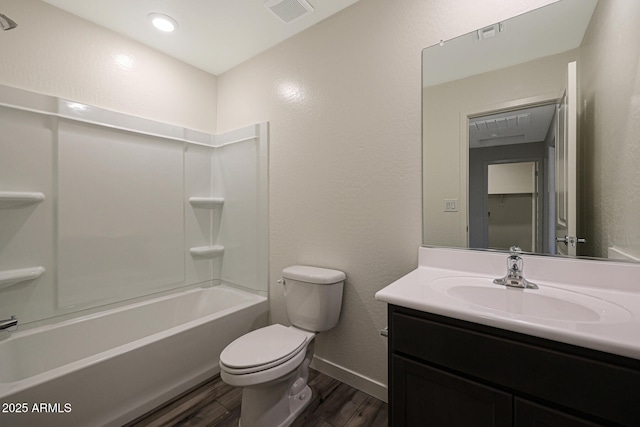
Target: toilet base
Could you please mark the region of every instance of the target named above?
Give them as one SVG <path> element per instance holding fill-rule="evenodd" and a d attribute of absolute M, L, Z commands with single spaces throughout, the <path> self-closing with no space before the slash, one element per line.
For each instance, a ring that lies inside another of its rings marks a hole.
<path fill-rule="evenodd" d="M 302 411 L 311 403 L 312 391 L 308 384 L 308 369 L 313 353 L 313 342 L 308 346 L 304 361 L 296 370 L 283 378 L 263 384 L 245 387 L 242 395 L 241 418 L 238 426 L 249 427 L 289 427 Z"/>
<path fill-rule="evenodd" d="M 289 400 L 290 413 L 288 417 L 281 423 L 273 427 L 286 427 L 290 426 L 300 413 L 302 413 L 306 407 L 310 404 L 312 396 L 312 391 L 308 385 L 298 395 L 294 396 L 289 396 L 288 400 Z M 242 427 L 242 419 L 240 419 L 238 425 L 240 427 Z"/>
<path fill-rule="evenodd" d="M 312 396 L 312 392 L 311 388 L 307 385 L 298 395 L 294 396 L 290 396 L 289 399 L 291 413 L 289 416 L 279 427 L 289 426 L 306 407 L 310 404 Z"/>

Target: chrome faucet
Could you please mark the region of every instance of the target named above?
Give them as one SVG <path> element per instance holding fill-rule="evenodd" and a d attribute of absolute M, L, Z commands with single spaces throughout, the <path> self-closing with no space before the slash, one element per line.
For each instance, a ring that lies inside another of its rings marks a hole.
<path fill-rule="evenodd" d="M 537 285 L 526 280 L 523 276 L 523 259 L 518 255 L 523 251 L 518 247 L 513 245 L 510 249 L 510 255 L 507 260 L 507 273 L 505 277 L 493 279 L 493 283 L 506 286 L 525 289 L 538 289 Z"/>
<path fill-rule="evenodd" d="M 12 315 L 10 319 L 0 320 L 0 330 L 7 330 L 10 328 L 16 327 L 17 329 L 18 321 L 15 315 Z"/>

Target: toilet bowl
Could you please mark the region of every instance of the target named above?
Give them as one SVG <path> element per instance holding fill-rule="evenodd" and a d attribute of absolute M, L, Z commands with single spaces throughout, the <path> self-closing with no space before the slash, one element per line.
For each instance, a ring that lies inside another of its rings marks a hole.
<path fill-rule="evenodd" d="M 240 426 L 245 427 L 288 427 L 310 402 L 312 395 L 308 382 L 308 369 L 313 356 L 315 332 L 325 331 L 334 327 L 339 319 L 345 275 L 342 271 L 306 266 L 294 266 L 283 269 L 283 278 L 287 315 L 293 326 L 275 324 L 255 330 L 235 340 L 224 349 L 220 356 L 221 379 L 229 385 L 243 387 Z"/>
<path fill-rule="evenodd" d="M 244 387 L 242 402 L 241 426 L 288 426 L 310 401 L 312 393 L 307 384 L 308 378 L 308 367 L 313 354 L 313 341 L 315 334 L 278 324 L 274 324 L 254 331 L 239 338 L 224 349 L 220 356 L 221 376 L 224 382 L 233 386 Z"/>

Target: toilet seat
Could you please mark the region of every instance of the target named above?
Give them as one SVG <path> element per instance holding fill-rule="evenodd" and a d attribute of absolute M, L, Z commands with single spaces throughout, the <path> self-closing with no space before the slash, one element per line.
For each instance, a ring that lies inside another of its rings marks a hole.
<path fill-rule="evenodd" d="M 308 335 L 299 330 L 278 324 L 274 324 L 251 332 L 235 340 L 224 349 L 220 356 L 220 364 L 224 371 L 233 375 L 249 374 L 266 370 L 284 363 L 298 355 L 306 346 Z"/>

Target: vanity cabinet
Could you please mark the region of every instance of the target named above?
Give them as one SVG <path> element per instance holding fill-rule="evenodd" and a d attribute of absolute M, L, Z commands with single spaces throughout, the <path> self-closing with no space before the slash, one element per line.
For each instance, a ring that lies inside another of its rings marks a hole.
<path fill-rule="evenodd" d="M 640 426 L 640 361 L 628 358 L 469 322 L 409 309 L 389 304 L 389 394 L 390 426 L 400 427 L 423 426 L 520 426 L 579 427 L 608 425 Z"/>

